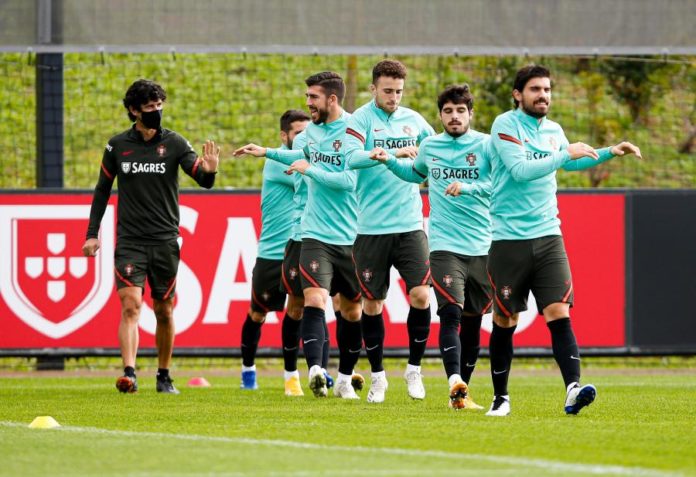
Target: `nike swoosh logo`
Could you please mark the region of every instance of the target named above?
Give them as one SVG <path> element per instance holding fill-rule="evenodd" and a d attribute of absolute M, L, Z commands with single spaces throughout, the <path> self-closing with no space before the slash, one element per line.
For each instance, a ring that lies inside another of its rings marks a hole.
<path fill-rule="evenodd" d="M 427 341 L 427 338 L 421 340 L 415 339 L 414 338 L 414 342 L 418 343 L 422 343 Z"/>
<path fill-rule="evenodd" d="M 440 159 L 435 158 L 432 158 L 432 162 L 436 162 Z"/>
<path fill-rule="evenodd" d="M 282 348 L 286 351 L 292 351 L 297 349 L 299 347 L 295 346 L 297 347 L 287 348 L 289 347 L 287 347 Z"/>
<path fill-rule="evenodd" d="M 379 347 L 379 345 L 376 345 L 372 347 L 366 347 L 366 350 L 369 351 L 373 350 Z"/>
<path fill-rule="evenodd" d="M 384 129 L 374 129 L 374 132 L 379 132 L 384 131 Z"/>
<path fill-rule="evenodd" d="M 309 340 L 304 340 L 303 343 L 305 344 L 313 342 L 319 340 L 317 339 L 311 339 Z"/>
<path fill-rule="evenodd" d="M 506 372 L 507 372 L 507 368 L 506 370 L 498 371 L 493 370 L 493 374 L 496 375 L 502 374 Z"/>
<path fill-rule="evenodd" d="M 128 150 L 130 151 L 126 151 L 122 152 L 122 156 L 127 156 L 133 153 L 134 151 L 132 150 Z"/>
<path fill-rule="evenodd" d="M 582 360 L 578 357 L 572 356 L 571 354 L 570 359 L 581 361 Z"/>
<path fill-rule="evenodd" d="M 362 352 L 361 351 L 361 349 L 353 350 L 349 349 L 349 352 L 354 354 Z"/>
<path fill-rule="evenodd" d="M 452 349 L 456 348 L 456 344 L 455 346 L 447 347 L 442 350 L 445 352 L 446 352 Z"/>
<path fill-rule="evenodd" d="M 476 363 L 471 364 L 469 363 L 465 363 L 465 366 L 470 368 L 474 368 L 476 365 Z"/>

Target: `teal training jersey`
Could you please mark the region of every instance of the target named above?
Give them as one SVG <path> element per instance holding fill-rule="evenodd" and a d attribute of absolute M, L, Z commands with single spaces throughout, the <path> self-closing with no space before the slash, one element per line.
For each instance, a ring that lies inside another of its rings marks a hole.
<path fill-rule="evenodd" d="M 345 131 L 349 114 L 344 111 L 340 118 L 328 124 L 318 124 L 310 123 L 305 130 L 306 144 L 303 151 L 284 151 L 276 149 L 268 149 L 267 156 L 271 158 L 285 157 L 285 161 L 293 162 L 298 159 L 305 158 L 311 163 L 304 176 L 307 187 L 307 201 L 302 218 L 301 239 L 312 238 L 331 245 L 352 245 L 355 239 L 357 228 L 357 203 L 355 195 L 356 176 L 355 172 L 347 169 L 344 151 Z"/>
<path fill-rule="evenodd" d="M 290 176 L 292 180 L 294 188 L 293 202 L 294 206 L 291 215 L 291 232 L 289 238 L 295 241 L 301 241 L 301 221 L 307 200 L 307 188 L 304 177 L 300 174 L 294 174 Z M 292 151 L 288 151 L 287 148 L 282 147 L 278 149 L 267 149 L 267 158 L 288 166 L 296 160 L 305 158 L 304 151 L 306 144 L 306 133 L 303 131 L 294 138 L 292 146 Z M 277 151 L 284 151 L 284 154 L 278 155 Z M 282 169 L 287 171 L 287 166 Z"/>
<path fill-rule="evenodd" d="M 346 133 L 346 155 L 349 167 L 357 171 L 357 196 L 359 213 L 358 224 L 358 234 L 384 234 L 408 232 L 423 228 L 422 203 L 418 186 L 414 184 L 402 181 L 392 175 L 383 167 L 374 167 L 379 164 L 369 158 L 369 152 L 376 147 L 385 148 L 393 156 L 397 149 L 409 146 L 417 146 L 425 138 L 434 134 L 433 129 L 419 113 L 401 106 L 393 114 L 389 115 L 379 108 L 373 100 L 356 110 L 348 122 Z"/>
<path fill-rule="evenodd" d="M 291 235 L 293 224 L 288 218 L 293 216 L 295 209 L 294 197 L 295 193 L 295 179 L 290 175 L 286 174 L 287 166 L 271 160 L 267 160 L 264 165 L 263 172 L 263 180 L 261 194 L 261 203 L 262 225 L 258 248 L 258 257 L 271 260 L 279 260 L 283 258 L 285 246 Z M 284 144 L 281 148 L 287 150 Z"/>
<path fill-rule="evenodd" d="M 562 167 L 567 170 L 579 170 L 594 166 L 613 157 L 608 148 L 598 150 L 601 159 L 583 158 L 573 161 L 566 150 L 569 143 L 560 125 L 546 118 L 538 120 L 519 109 L 499 115 L 494 121 L 491 132 L 492 150 L 492 193 L 491 214 L 493 229 L 493 240 L 510 240 L 529 239 L 552 235 L 561 235 L 556 196 L 556 170 Z"/>
<path fill-rule="evenodd" d="M 429 182 L 430 217 L 428 239 L 431 251 L 446 251 L 469 256 L 487 256 L 491 241 L 491 225 L 489 211 L 491 186 L 490 179 L 490 139 L 488 135 L 469 129 L 465 135 L 455 138 L 446 133 L 426 138 L 421 144 L 417 158 L 413 162 L 409 159 L 389 159 L 386 165 L 396 176 L 411 182 L 422 182 L 427 178 Z M 461 195 L 457 197 L 445 195 L 445 189 L 452 183 L 457 181 L 461 183 Z"/>

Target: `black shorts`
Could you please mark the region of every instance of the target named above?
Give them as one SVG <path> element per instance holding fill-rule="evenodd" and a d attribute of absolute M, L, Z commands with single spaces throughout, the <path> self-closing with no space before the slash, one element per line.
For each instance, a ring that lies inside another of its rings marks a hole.
<path fill-rule="evenodd" d="M 573 289 L 570 268 L 562 237 L 557 235 L 527 240 L 509 240 L 493 241 L 489 252 L 488 267 L 489 278 L 495 293 L 495 311 L 501 315 L 507 316 L 527 310 L 527 299 L 531 289 L 541 313 L 545 307 L 554 303 L 573 303 Z"/>
<path fill-rule="evenodd" d="M 150 245 L 133 243 L 121 240 L 117 241 L 114 253 L 115 274 L 117 289 L 128 287 L 140 287 L 144 290 L 146 277 L 151 289 L 151 297 L 160 300 L 165 300 L 174 296 L 180 255 L 180 249 L 176 238 L 172 240 Z"/>
<path fill-rule="evenodd" d="M 312 239 L 303 239 L 300 260 L 300 266 L 303 288 L 313 287 L 327 289 L 332 297 L 339 293 L 349 300 L 356 301 L 360 300 L 361 296 L 359 287 L 352 261 L 352 247 L 328 244 Z"/>
<path fill-rule="evenodd" d="M 252 311 L 260 313 L 267 313 L 271 311 L 281 311 L 284 309 L 286 293 L 281 291 L 280 287 L 282 268 L 282 260 L 271 260 L 258 257 L 256 261 L 252 274 L 252 294 L 251 307 Z"/>
<path fill-rule="evenodd" d="M 353 253 L 356 271 L 360 284 L 360 288 L 364 296 L 369 299 L 382 300 L 386 298 L 389 286 L 390 272 L 392 265 L 398 270 L 406 285 L 407 292 L 417 286 L 430 284 L 430 269 L 427 237 L 423 230 L 410 231 L 412 232 L 378 235 L 358 235 L 353 248 Z"/>
<path fill-rule="evenodd" d="M 280 290 L 289 295 L 303 297 L 303 292 L 300 271 L 300 257 L 302 241 L 295 241 L 291 239 L 287 242 L 282 263 L 282 282 L 280 285 Z"/>
<path fill-rule="evenodd" d="M 487 313 L 492 305 L 492 288 L 486 274 L 487 256 L 467 256 L 445 251 L 434 251 L 429 254 L 432 277 L 432 281 L 438 304 L 438 309 L 448 304 L 456 304 L 463 305 L 463 310 L 477 315 Z"/>

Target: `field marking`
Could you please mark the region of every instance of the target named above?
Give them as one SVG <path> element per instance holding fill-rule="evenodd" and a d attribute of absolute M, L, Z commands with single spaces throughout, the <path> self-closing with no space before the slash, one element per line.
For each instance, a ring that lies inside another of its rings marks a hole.
<path fill-rule="evenodd" d="M 296 441 L 245 438 L 165 433 L 112 430 L 89 427 L 66 426 L 53 430 L 57 432 L 68 432 L 127 437 L 136 437 L 183 440 L 189 441 L 240 444 L 256 446 L 282 447 L 314 450 L 344 452 L 359 452 L 373 454 L 386 454 L 419 458 L 432 457 L 442 459 L 451 459 L 459 461 L 477 461 L 515 467 L 523 466 L 561 473 L 568 472 L 583 474 L 653 477 L 680 477 L 684 475 L 680 473 L 637 467 L 630 467 L 615 465 L 569 463 L 551 460 L 508 456 L 497 456 L 477 454 L 466 454 L 443 451 L 400 448 L 327 445 Z M 27 427 L 26 423 L 21 423 L 6 421 L 0 421 L 0 427 Z"/>

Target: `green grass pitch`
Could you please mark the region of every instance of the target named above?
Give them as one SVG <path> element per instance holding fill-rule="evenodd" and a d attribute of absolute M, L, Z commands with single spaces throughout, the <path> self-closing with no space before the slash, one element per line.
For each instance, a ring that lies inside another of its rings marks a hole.
<path fill-rule="evenodd" d="M 659 370 L 594 368 L 585 372 L 585 380 L 599 387 L 596 402 L 577 416 L 566 416 L 562 410 L 564 391 L 560 377 L 555 371 L 514 369 L 510 385 L 512 414 L 506 418 L 485 417 L 484 411 L 454 411 L 447 408 L 447 384 L 442 371 L 433 367 L 426 374 L 427 398 L 421 402 L 409 400 L 401 374 L 404 365 L 400 362 L 388 368 L 389 388 L 385 404 L 367 404 L 364 389 L 360 401 L 345 402 L 335 398 L 317 399 L 310 394 L 303 375 L 304 398 L 285 398 L 279 369 L 266 370 L 259 380 L 259 391 L 240 391 L 237 370 L 207 376 L 212 388 L 188 388 L 185 383 L 190 376 L 205 375 L 205 371 L 179 370 L 174 377 L 182 395 L 157 395 L 152 372 L 139 372 L 140 392 L 131 396 L 118 393 L 114 387 L 114 377 L 102 373 L 80 377 L 70 373 L 47 377 L 29 373 L 4 373 L 0 381 L 0 445 L 3 457 L 0 476 L 177 476 L 192 475 L 215 476 L 452 476 L 545 475 L 696 476 L 696 413 L 694 409 L 696 382 L 693 373 Z M 487 408 L 492 390 L 483 362 L 472 380 L 473 397 Z M 36 416 L 52 415 L 63 427 L 55 429 L 31 429 L 27 426 Z"/>

